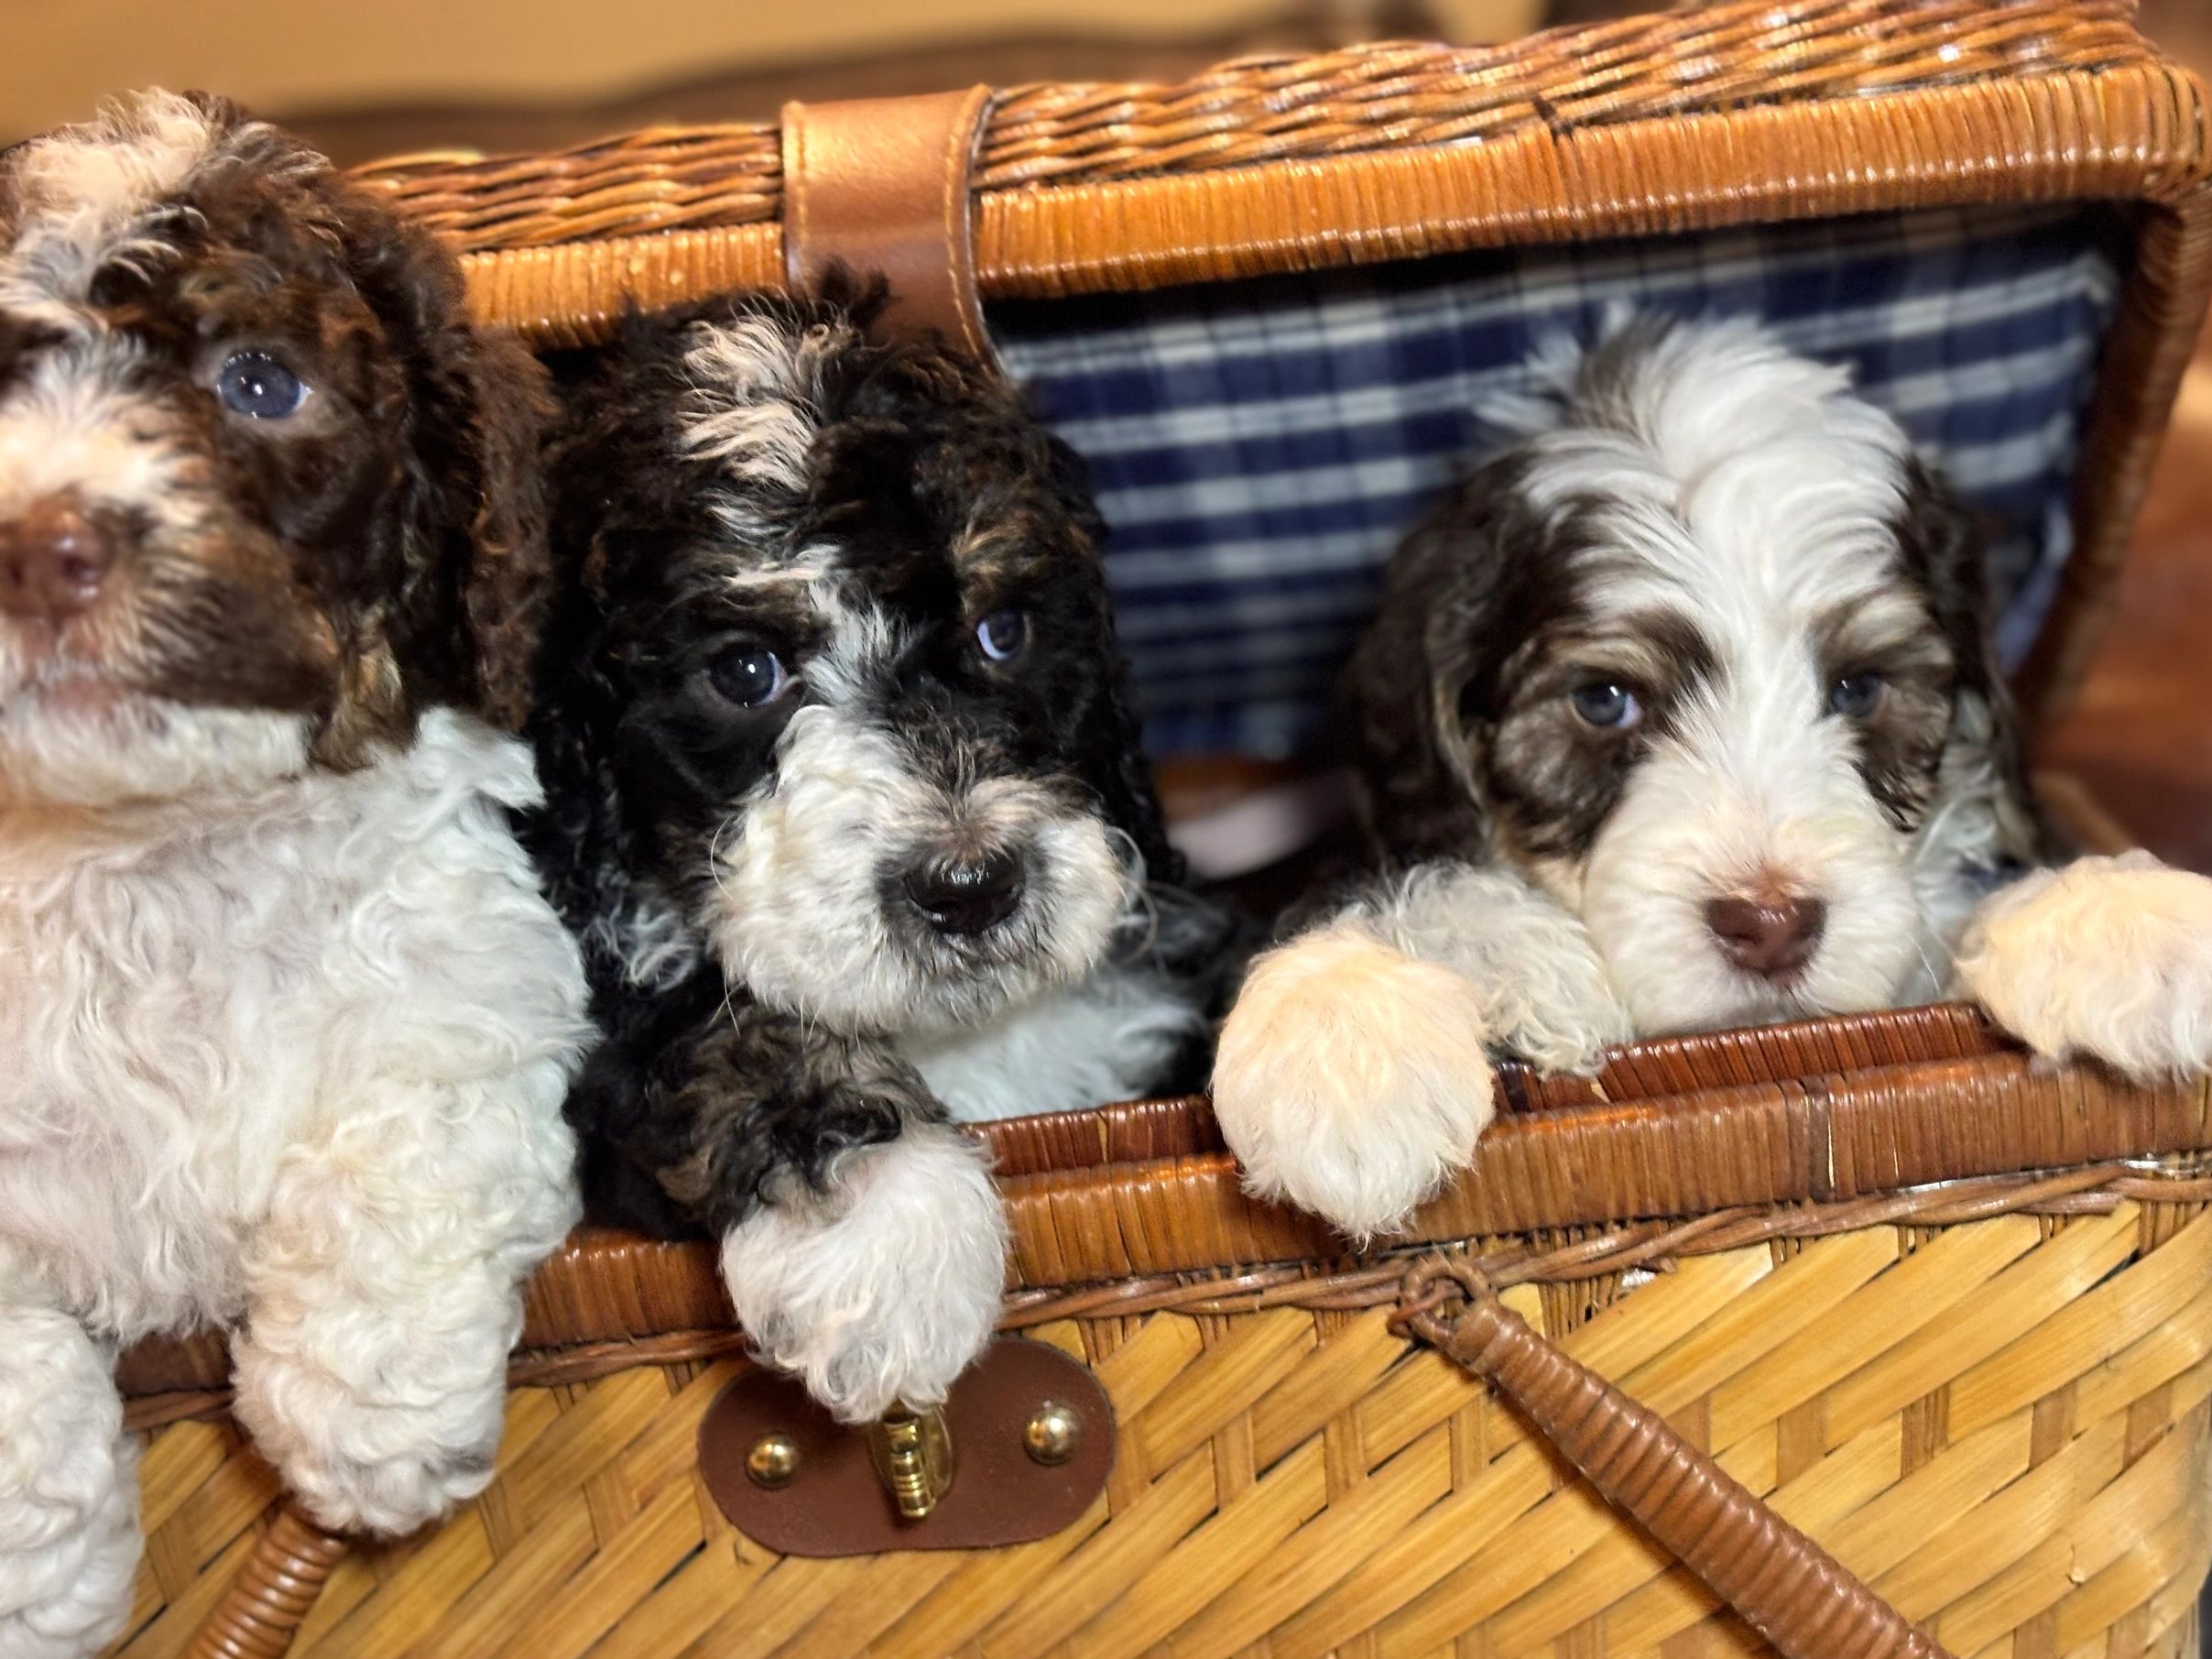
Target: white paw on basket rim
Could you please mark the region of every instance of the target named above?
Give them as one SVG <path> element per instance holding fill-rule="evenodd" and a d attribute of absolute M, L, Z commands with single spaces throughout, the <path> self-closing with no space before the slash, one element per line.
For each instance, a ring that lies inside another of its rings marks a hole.
<path fill-rule="evenodd" d="M 919 1410 L 939 1404 L 995 1330 L 1004 1285 L 1008 1228 L 985 1149 L 949 1125 L 910 1123 L 898 1140 L 853 1151 L 838 1162 L 826 1194 L 795 1194 L 762 1206 L 723 1236 L 720 1266 L 740 1325 L 767 1361 L 801 1377 L 812 1395 L 844 1423 L 871 1423 L 898 1404 Z"/>
<path fill-rule="evenodd" d="M 1958 961 L 1959 980 L 2001 1027 L 2041 1054 L 2055 1058 L 2091 1057 L 2142 1082 L 2178 1077 L 2212 1069 L 2212 879 L 2165 866 L 2146 851 L 2084 858 L 2059 868 L 2038 871 L 1989 899 L 1973 919 Z"/>
<path fill-rule="evenodd" d="M 1358 1240 L 1395 1229 L 1471 1158 L 1476 1141 L 1495 1113 L 1495 1085 L 1479 997 L 1462 977 L 1380 943 L 1360 928 L 1340 925 L 1300 938 L 1257 959 L 1223 1031 L 1213 1078 L 1215 1112 L 1226 1139 L 1243 1164 L 1248 1191 L 1314 1211 Z"/>

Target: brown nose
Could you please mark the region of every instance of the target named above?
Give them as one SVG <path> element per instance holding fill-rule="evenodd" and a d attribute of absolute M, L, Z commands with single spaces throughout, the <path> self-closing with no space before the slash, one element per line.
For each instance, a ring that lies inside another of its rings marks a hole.
<path fill-rule="evenodd" d="M 1814 953 L 1825 926 L 1826 905 L 1821 899 L 1784 893 L 1755 898 L 1734 896 L 1711 900 L 1705 908 L 1707 924 L 1727 956 L 1744 970 L 1775 980 L 1786 978 L 1803 967 Z"/>
<path fill-rule="evenodd" d="M 112 541 L 72 496 L 61 495 L 40 498 L 14 521 L 0 522 L 0 613 L 60 625 L 85 612 L 95 601 L 114 561 Z"/>

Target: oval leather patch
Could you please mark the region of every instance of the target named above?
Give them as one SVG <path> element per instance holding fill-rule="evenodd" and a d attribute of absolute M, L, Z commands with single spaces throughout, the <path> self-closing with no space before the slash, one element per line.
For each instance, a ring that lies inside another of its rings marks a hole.
<path fill-rule="evenodd" d="M 1088 1369 L 1056 1348 L 1003 1337 L 954 1384 L 944 1409 L 953 1451 L 953 1483 L 925 1520 L 902 1520 L 871 1459 L 867 1430 L 839 1424 L 788 1375 L 759 1368 L 730 1381 L 708 1410 L 699 1434 L 700 1468 L 720 1509 L 743 1533 L 780 1555 L 828 1557 L 910 1550 L 992 1547 L 1041 1539 L 1076 1522 L 1103 1490 L 1115 1458 L 1115 1419 L 1108 1397 Z M 1057 1466 L 1040 1464 L 1025 1449 L 1025 1427 L 1048 1401 L 1070 1409 L 1081 1426 L 1071 1456 Z M 770 1490 L 747 1475 L 751 1448 L 771 1434 L 788 1437 L 798 1455 L 789 1483 Z"/>

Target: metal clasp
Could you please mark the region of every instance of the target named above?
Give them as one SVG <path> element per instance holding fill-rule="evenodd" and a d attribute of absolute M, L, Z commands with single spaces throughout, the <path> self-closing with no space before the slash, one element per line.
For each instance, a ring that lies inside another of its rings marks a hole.
<path fill-rule="evenodd" d="M 877 1470 L 903 1520 L 910 1522 L 924 1521 L 953 1485 L 954 1468 L 953 1442 L 943 1412 L 934 1408 L 920 1413 L 895 1413 L 887 1415 L 870 1429 L 870 1453 Z"/>

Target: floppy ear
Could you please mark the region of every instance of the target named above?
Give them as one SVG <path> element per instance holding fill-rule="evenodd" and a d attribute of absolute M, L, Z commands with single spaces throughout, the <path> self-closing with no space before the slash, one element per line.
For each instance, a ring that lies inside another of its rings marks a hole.
<path fill-rule="evenodd" d="M 30 140 L 25 139 L 0 147 L 0 247 L 13 243 L 16 235 L 21 188 L 16 178 L 15 158 Z"/>
<path fill-rule="evenodd" d="M 1076 449 L 1048 431 L 1044 434 L 1048 478 L 1057 499 L 1095 549 L 1101 547 L 1108 529 L 1097 506 L 1087 463 Z"/>
<path fill-rule="evenodd" d="M 2039 863 L 2059 851 L 2057 838 L 2028 788 L 2026 759 L 2012 697 L 1995 649 L 1993 613 L 1981 528 L 1944 480 L 1915 458 L 1905 471 L 1905 505 L 1897 525 L 1900 546 L 1909 570 L 1921 579 L 1954 658 L 1956 677 L 1951 726 L 1943 765 L 1955 788 L 1981 789 L 1989 795 L 1997 820 L 2000 855 L 2024 864 Z"/>
<path fill-rule="evenodd" d="M 622 915 L 634 907 L 636 873 L 643 868 L 616 779 L 617 732 L 626 701 L 616 641 L 610 637 L 606 506 L 623 485 L 651 481 L 630 409 L 615 387 L 647 384 L 660 392 L 658 344 L 641 334 L 599 348 L 548 436 L 540 468 L 549 516 L 545 542 L 550 570 L 527 729 L 547 803 L 525 820 L 522 831 L 557 909 L 591 951 L 591 922 Z"/>
<path fill-rule="evenodd" d="M 524 820 L 521 830 L 556 909 L 572 928 L 587 936 L 592 921 L 619 916 L 630 908 L 637 862 L 612 768 L 610 749 L 618 694 L 599 663 L 585 595 L 578 592 L 559 607 L 548 636 L 543 675 L 527 725 L 547 803 Z"/>
<path fill-rule="evenodd" d="M 1144 859 L 1148 880 L 1171 885 L 1184 885 L 1186 871 L 1183 859 L 1168 840 L 1149 759 L 1143 746 L 1141 723 L 1131 693 L 1126 662 L 1113 638 L 1110 618 L 1107 624 L 1108 653 L 1101 700 L 1100 725 L 1107 739 L 1115 745 L 1116 765 L 1103 790 L 1110 819 L 1132 837 Z"/>
<path fill-rule="evenodd" d="M 517 341 L 505 337 L 474 334 L 469 360 L 478 450 L 477 501 L 463 596 L 467 628 L 474 649 L 481 711 L 494 725 L 518 730 L 530 706 L 534 667 L 551 586 L 547 497 L 539 448 L 551 413 L 545 370 Z"/>
<path fill-rule="evenodd" d="M 439 694 L 507 729 L 518 729 L 528 712 L 537 647 L 550 584 L 544 474 L 539 453 L 552 413 L 549 375 L 516 340 L 476 330 L 469 322 L 465 291 L 457 264 L 425 231 L 398 222 L 381 203 L 338 185 L 347 249 L 357 286 L 387 327 L 388 348 L 402 359 L 409 402 L 402 418 L 402 594 L 395 639 Z"/>
<path fill-rule="evenodd" d="M 1111 756 L 1093 782 L 1100 791 L 1109 820 L 1130 835 L 1144 859 L 1148 881 L 1182 886 L 1187 875 L 1184 861 L 1167 838 L 1127 660 L 1117 640 L 1111 600 L 1100 568 L 1097 587 L 1100 684 L 1092 721 L 1094 752 Z M 1091 487 L 1087 465 L 1079 453 L 1058 437 L 1039 428 L 1043 445 L 1044 476 L 1057 506 L 1081 535 L 1088 558 L 1100 561 L 1106 527 Z"/>
<path fill-rule="evenodd" d="M 1412 529 L 1391 559 L 1377 613 L 1358 643 L 1340 687 L 1338 721 L 1359 783 L 1356 800 L 1372 846 L 1389 866 L 1481 855 L 1490 837 L 1490 818 L 1480 790 L 1481 755 L 1494 729 L 1503 653 L 1517 638 L 1509 615 L 1532 567 L 1530 537 L 1539 532 L 1519 491 L 1515 464 L 1502 458 L 1462 481 Z"/>

